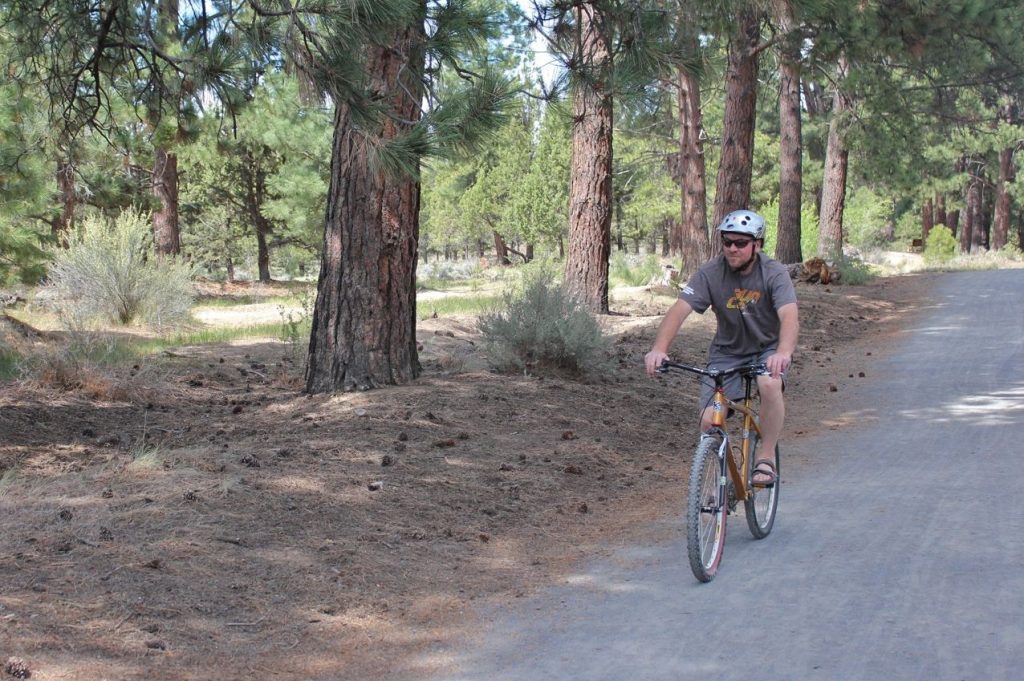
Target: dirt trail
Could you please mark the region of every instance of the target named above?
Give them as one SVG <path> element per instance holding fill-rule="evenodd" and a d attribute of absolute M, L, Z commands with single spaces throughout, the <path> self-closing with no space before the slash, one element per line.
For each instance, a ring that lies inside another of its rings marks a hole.
<path fill-rule="evenodd" d="M 365 393 L 310 397 L 300 394 L 295 349 L 276 341 L 184 349 L 114 373 L 53 366 L 42 382 L 4 385 L 0 408 L 0 661 L 19 656 L 37 679 L 247 679 L 259 674 L 285 679 L 402 678 L 410 659 L 436 641 L 470 632 L 476 599 L 513 599 L 562 575 L 574 561 L 600 555 L 621 540 L 657 540 L 649 520 L 676 510 L 696 432 L 696 387 L 681 379 L 647 379 L 640 366 L 669 299 L 635 291 L 615 301 L 607 323 L 615 348 L 608 373 L 586 381 L 491 374 L 472 318 L 427 319 L 418 326 L 424 374 L 415 384 Z M 909 276 L 853 287 L 799 287 L 803 335 L 788 390 L 788 438 L 835 426 L 845 386 L 870 374 L 904 319 L 926 301 L 928 276 Z M 675 347 L 679 359 L 700 362 L 710 336 L 712 319 L 688 320 Z"/>

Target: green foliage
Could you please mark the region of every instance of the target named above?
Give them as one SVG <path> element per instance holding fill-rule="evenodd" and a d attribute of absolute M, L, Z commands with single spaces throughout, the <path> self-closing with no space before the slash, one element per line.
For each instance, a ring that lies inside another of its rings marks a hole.
<path fill-rule="evenodd" d="M 926 262 L 932 265 L 946 263 L 953 259 L 959 248 L 958 242 L 949 228 L 944 225 L 936 225 L 930 231 L 926 240 L 924 255 Z"/>
<path fill-rule="evenodd" d="M 418 301 L 417 306 L 417 315 L 419 319 L 425 319 L 429 317 L 443 317 L 457 315 L 480 315 L 496 308 L 502 301 L 501 297 L 496 295 L 473 294 L 471 295 L 455 295 Z"/>
<path fill-rule="evenodd" d="M 892 202 L 879 195 L 870 187 L 858 187 L 851 190 L 847 195 L 844 211 L 844 235 L 846 242 L 860 248 L 879 247 L 889 245 L 885 235 L 886 226 L 894 219 Z"/>
<path fill-rule="evenodd" d="M 631 287 L 648 285 L 652 280 L 660 280 L 663 273 L 663 269 L 659 257 L 653 253 L 646 256 L 629 255 L 621 251 L 617 251 L 612 254 L 610 265 L 609 279 L 612 286 L 627 286 Z"/>
<path fill-rule="evenodd" d="M 56 251 L 49 273 L 49 287 L 55 294 L 57 311 L 63 323 L 72 329 L 87 329 L 98 323 L 129 324 L 138 319 L 157 329 L 180 325 L 188 320 L 191 303 L 191 268 L 187 263 L 170 258 L 154 257 L 150 251 L 149 215 L 135 211 L 125 211 L 112 221 L 93 215 L 85 219 L 67 249 Z"/>
<path fill-rule="evenodd" d="M 182 191 L 182 218 L 189 228 L 182 235 L 183 246 L 196 264 L 215 276 L 230 266 L 252 272 L 256 267 L 256 239 L 257 221 L 264 226 L 273 264 L 278 265 L 294 278 L 314 270 L 322 238 L 330 155 L 330 122 L 325 109 L 303 104 L 296 79 L 282 74 L 269 74 L 253 94 L 254 100 L 237 118 L 235 128 L 228 130 L 211 119 L 196 142 L 181 149 Z"/>
<path fill-rule="evenodd" d="M 616 212 L 613 222 L 624 238 L 637 242 L 660 236 L 673 218 L 678 219 L 681 198 L 679 188 L 672 179 L 665 162 L 668 153 L 678 153 L 678 141 L 656 136 L 624 133 L 614 136 L 613 172 L 616 179 L 614 189 Z"/>
<path fill-rule="evenodd" d="M 609 344 L 594 316 L 575 301 L 557 282 L 551 268 L 539 264 L 526 270 L 522 283 L 503 294 L 505 309 L 481 315 L 478 325 L 489 351 L 489 361 L 496 370 L 511 372 L 557 369 L 568 370 L 577 374 L 599 369 L 605 359 Z"/>
<path fill-rule="evenodd" d="M 315 290 L 311 287 L 300 289 L 298 307 L 282 305 L 278 305 L 278 311 L 282 321 L 281 328 L 281 338 L 288 346 L 291 354 L 294 358 L 298 358 L 306 351 L 311 329 L 311 323 L 315 301 Z"/>
<path fill-rule="evenodd" d="M 819 228 L 816 212 L 812 206 L 805 203 L 801 208 L 801 251 L 806 259 L 816 252 Z M 757 210 L 766 220 L 766 233 L 763 251 L 773 258 L 775 251 L 778 229 L 778 196 L 767 203 L 760 206 Z"/>
<path fill-rule="evenodd" d="M 876 277 L 876 272 L 870 265 L 859 260 L 850 258 L 842 257 L 834 266 L 835 270 L 839 273 L 838 282 L 843 285 L 862 285 L 867 283 Z"/>
<path fill-rule="evenodd" d="M 20 357 L 11 349 L 5 346 L 0 339 L 0 381 L 13 379 L 19 374 L 20 362 Z"/>
<path fill-rule="evenodd" d="M 46 258 L 43 247 L 47 237 L 36 217 L 49 215 L 52 208 L 53 166 L 48 167 L 46 157 L 40 152 L 46 136 L 45 119 L 34 110 L 38 106 L 15 81 L 0 81 L 0 286 L 19 280 L 24 283 L 36 283 L 43 275 Z M 0 57 L 6 52 L 0 42 Z"/>

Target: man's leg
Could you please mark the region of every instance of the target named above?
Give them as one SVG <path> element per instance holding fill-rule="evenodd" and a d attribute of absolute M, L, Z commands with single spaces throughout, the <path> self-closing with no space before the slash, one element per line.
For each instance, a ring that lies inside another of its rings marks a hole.
<path fill-rule="evenodd" d="M 783 380 L 779 378 L 772 378 L 768 376 L 758 376 L 758 388 L 760 395 L 760 418 L 761 440 L 758 455 L 758 460 L 768 460 L 774 462 L 774 450 L 781 435 L 785 413 L 785 408 L 783 396 Z M 767 476 L 754 475 L 754 482 L 767 482 Z"/>

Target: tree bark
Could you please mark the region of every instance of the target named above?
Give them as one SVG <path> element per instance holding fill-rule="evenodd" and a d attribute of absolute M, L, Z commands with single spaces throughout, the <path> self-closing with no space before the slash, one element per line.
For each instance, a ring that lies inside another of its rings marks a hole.
<path fill-rule="evenodd" d="M 336 104 L 330 180 L 322 261 L 312 325 L 306 373 L 306 391 L 312 393 L 369 389 L 381 385 L 407 383 L 420 373 L 415 334 L 415 278 L 419 224 L 420 187 L 414 179 L 386 174 L 371 164 L 371 149 L 405 132 L 420 118 L 423 92 L 421 77 L 424 68 L 423 21 L 415 21 L 395 32 L 387 45 L 369 45 L 366 50 L 366 74 L 370 90 L 388 115 L 374 125 L 362 121 L 358 129 L 353 125 L 351 108 L 343 101 Z"/>
<path fill-rule="evenodd" d="M 970 253 L 973 240 L 974 230 L 980 228 L 976 223 L 980 214 L 981 193 L 980 186 L 980 179 L 971 172 L 969 178 L 964 215 L 964 224 L 959 237 L 959 246 L 962 253 Z"/>
<path fill-rule="evenodd" d="M 74 218 L 77 201 L 77 195 L 75 189 L 75 169 L 73 163 L 68 160 L 63 160 L 57 163 L 56 179 L 60 195 L 61 211 L 52 224 L 52 232 L 57 244 L 64 248 L 69 247 L 68 235 L 74 227 Z"/>
<path fill-rule="evenodd" d="M 800 55 L 801 41 L 798 33 L 791 0 L 775 0 L 773 4 L 779 30 L 786 36 L 780 47 L 780 75 L 779 98 L 780 133 L 780 184 L 779 205 L 775 259 L 785 263 L 794 263 L 802 261 L 801 242 L 802 186 L 802 129 L 800 87 L 801 67 Z"/>
<path fill-rule="evenodd" d="M 843 220 L 848 162 L 848 151 L 845 138 L 848 125 L 847 114 L 851 107 L 850 101 L 841 88 L 848 71 L 848 66 L 844 56 L 839 58 L 836 80 L 836 87 L 833 98 L 833 107 L 828 136 L 820 217 L 820 226 L 817 255 L 823 258 L 835 259 L 841 257 L 844 241 Z"/>
<path fill-rule="evenodd" d="M 947 225 L 947 215 L 945 205 L 945 195 L 940 192 L 936 192 L 935 199 L 934 224 Z"/>
<path fill-rule="evenodd" d="M 922 207 L 922 242 L 927 243 L 928 236 L 934 225 L 933 209 L 932 198 L 927 199 Z"/>
<path fill-rule="evenodd" d="M 154 162 L 152 176 L 152 192 L 156 200 L 157 208 L 152 216 L 153 224 L 154 246 L 157 253 L 163 255 L 176 255 L 180 253 L 180 239 L 178 205 L 178 175 L 176 154 L 168 147 L 157 144 L 154 149 Z M 160 0 L 158 21 L 164 49 L 178 42 L 179 5 L 177 0 Z M 173 106 L 173 113 L 177 122 L 179 93 L 161 93 L 161 98 L 167 98 Z M 150 116 L 150 121 L 155 129 L 164 112 L 158 107 Z"/>
<path fill-rule="evenodd" d="M 996 192 L 991 246 L 994 251 L 1002 250 L 1008 244 L 1010 218 L 1011 214 L 1011 200 L 1006 186 L 1015 181 L 1015 170 L 1013 158 L 1015 149 L 1011 147 L 1000 150 L 999 158 L 999 174 Z"/>
<path fill-rule="evenodd" d="M 581 70 L 572 97 L 572 147 L 568 254 L 566 260 L 564 281 L 568 291 L 585 307 L 595 313 L 608 313 L 609 259 L 611 246 L 613 105 L 610 79 L 612 70 L 611 54 L 605 16 L 599 2 L 581 2 L 575 10 L 581 36 Z"/>
<path fill-rule="evenodd" d="M 990 224 L 990 217 L 985 208 L 985 188 L 986 182 L 983 177 L 979 177 L 976 182 L 977 188 L 977 198 L 974 204 L 974 210 L 975 214 L 972 221 L 970 248 L 970 253 L 979 253 L 988 249 Z"/>
<path fill-rule="evenodd" d="M 716 193 L 712 225 L 717 227 L 728 212 L 749 207 L 753 162 L 753 147 L 756 116 L 757 76 L 758 60 L 755 50 L 759 40 L 760 18 L 756 11 L 747 9 L 740 13 L 737 30 L 730 39 L 726 80 L 726 95 L 720 163 L 716 183 Z M 717 251 L 719 247 L 716 242 L 712 247 Z"/>
<path fill-rule="evenodd" d="M 253 226 L 257 242 L 258 281 L 266 283 L 272 281 L 270 272 L 268 238 L 273 229 L 270 221 L 266 219 L 262 211 L 266 193 L 266 173 L 258 164 L 255 158 L 256 154 L 246 150 L 243 154 L 241 169 L 242 178 L 246 185 L 245 190 L 245 199 L 246 211 Z"/>
<path fill-rule="evenodd" d="M 502 236 L 495 230 L 492 230 L 493 237 L 496 255 L 496 264 L 500 266 L 507 266 L 511 264 L 508 255 L 508 248 L 506 243 Z"/>
<path fill-rule="evenodd" d="M 178 175 L 176 154 L 157 147 L 154 151 L 154 163 L 152 192 L 156 199 L 159 207 L 153 214 L 154 244 L 157 254 L 172 255 L 180 254 L 180 238 L 178 214 Z"/>
<path fill-rule="evenodd" d="M 682 218 L 672 243 L 681 251 L 681 272 L 685 275 L 692 273 L 713 254 L 708 231 L 706 185 L 706 170 L 702 136 L 703 132 L 700 83 L 698 77 L 681 64 L 677 68 L 678 102 L 680 125 L 680 163 L 679 176 L 682 192 Z M 697 52 L 698 43 L 695 35 L 688 39 L 688 51 Z M 680 30 L 693 30 L 687 26 L 681 26 Z"/>
<path fill-rule="evenodd" d="M 947 212 L 947 225 L 955 237 L 958 233 L 960 216 L 960 209 L 954 209 Z"/>

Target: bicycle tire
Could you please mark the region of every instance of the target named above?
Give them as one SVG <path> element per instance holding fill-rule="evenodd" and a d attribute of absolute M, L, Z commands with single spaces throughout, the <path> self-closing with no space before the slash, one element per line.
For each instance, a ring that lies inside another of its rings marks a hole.
<path fill-rule="evenodd" d="M 756 486 L 752 485 L 753 472 L 757 459 L 757 451 L 759 443 L 759 439 L 756 434 L 751 434 L 752 439 L 746 472 L 744 472 L 751 496 L 744 501 L 745 513 L 749 530 L 754 538 L 759 540 L 768 536 L 772 530 L 775 521 L 781 484 L 780 451 L 777 443 L 774 454 L 774 462 L 776 473 L 776 482 L 770 487 Z"/>
<path fill-rule="evenodd" d="M 700 582 L 709 582 L 714 578 L 720 565 L 725 542 L 728 507 L 726 487 L 727 474 L 724 460 L 720 455 L 723 440 L 720 434 L 702 437 L 696 449 L 691 466 L 687 499 L 687 546 L 690 565 L 694 575 Z"/>

